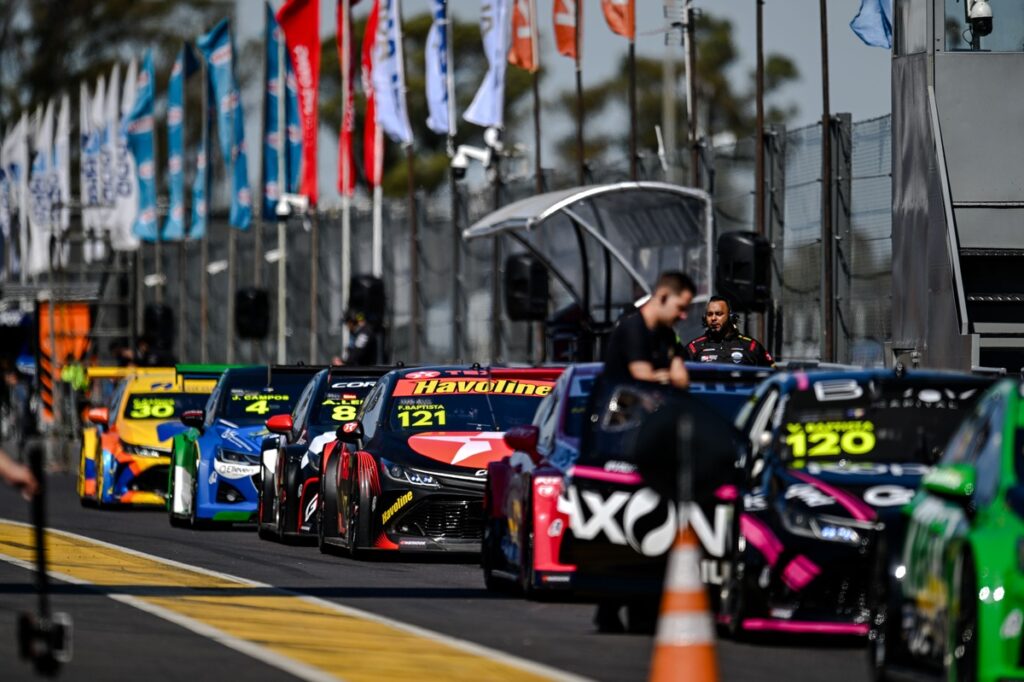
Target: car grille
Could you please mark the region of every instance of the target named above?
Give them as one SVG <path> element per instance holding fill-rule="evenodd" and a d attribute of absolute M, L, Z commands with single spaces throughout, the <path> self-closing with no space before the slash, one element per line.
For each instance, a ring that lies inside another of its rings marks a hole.
<path fill-rule="evenodd" d="M 237 504 L 245 501 L 245 496 L 239 489 L 232 485 L 221 479 L 218 483 L 215 499 L 217 503 L 224 504 Z"/>
<path fill-rule="evenodd" d="M 461 500 L 436 500 L 428 499 L 417 505 L 392 524 L 394 530 L 404 535 L 420 535 L 425 537 L 467 540 L 482 540 L 483 522 L 482 506 L 478 500 L 471 501 Z"/>
<path fill-rule="evenodd" d="M 166 466 L 153 466 L 140 473 L 139 475 L 130 480 L 127 487 L 132 491 L 137 491 L 152 492 L 158 494 L 165 495 L 168 482 L 168 474 L 169 468 Z"/>

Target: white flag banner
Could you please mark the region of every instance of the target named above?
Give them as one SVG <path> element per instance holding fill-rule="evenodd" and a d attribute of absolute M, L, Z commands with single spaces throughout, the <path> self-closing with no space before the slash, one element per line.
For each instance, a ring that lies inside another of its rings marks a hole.
<path fill-rule="evenodd" d="M 55 221 L 54 210 L 54 201 L 56 194 L 54 185 L 53 150 L 54 118 L 52 102 L 48 102 L 42 113 L 36 111 L 35 135 L 33 147 L 34 152 L 29 181 L 29 243 L 28 254 L 25 265 L 28 275 L 37 275 L 48 271 L 50 263 L 49 255 L 51 230 Z"/>
<path fill-rule="evenodd" d="M 12 188 L 8 173 L 8 164 L 7 159 L 8 145 L 7 141 L 11 131 L 0 138 L 0 236 L 3 242 L 2 261 L 0 261 L 0 270 L 4 271 L 6 279 L 10 279 L 11 272 L 7 272 L 7 253 L 12 247 L 11 238 L 11 198 Z"/>
<path fill-rule="evenodd" d="M 134 158 L 128 147 L 127 122 L 129 114 L 133 111 L 137 97 L 138 66 L 134 57 L 128 67 L 122 88 L 118 123 L 116 127 L 115 150 L 113 176 L 115 191 L 114 210 L 110 226 L 112 248 L 118 251 L 133 251 L 139 249 L 139 241 L 135 235 L 133 229 L 139 209 L 138 188 Z"/>
<path fill-rule="evenodd" d="M 19 122 L 5 141 L 7 170 L 12 184 L 12 208 L 17 210 L 19 219 L 18 248 L 12 252 L 14 269 L 20 273 L 23 281 L 25 273 L 23 266 L 27 255 L 28 235 L 28 202 L 29 152 L 28 145 L 29 121 L 27 112 L 23 112 Z"/>
<path fill-rule="evenodd" d="M 100 112 L 102 116 L 102 101 L 104 97 L 101 78 L 94 93 L 90 93 L 88 84 L 84 83 L 80 86 L 80 107 L 79 112 L 80 174 L 79 183 L 81 211 L 83 228 L 86 232 L 95 231 L 99 226 L 97 211 L 100 201 L 99 174 L 99 163 L 100 125 L 94 121 L 94 110 L 98 101 L 101 105 Z"/>
<path fill-rule="evenodd" d="M 449 78 L 448 47 L 451 34 L 448 13 L 447 0 L 433 0 L 433 22 L 428 34 L 425 52 L 425 86 L 428 109 L 427 125 L 430 130 L 438 134 L 455 136 L 449 119 L 450 107 Z"/>
<path fill-rule="evenodd" d="M 403 144 L 411 144 L 413 139 L 406 103 L 406 92 L 401 21 L 400 0 L 381 0 L 378 29 L 375 46 L 375 55 L 372 81 L 374 89 L 377 121 L 385 133 L 394 141 Z"/>
<path fill-rule="evenodd" d="M 481 33 L 489 68 L 472 102 L 463 117 L 466 121 L 484 127 L 503 127 L 504 119 L 504 106 L 505 76 L 509 49 L 511 0 L 482 0 L 481 9 Z"/>
<path fill-rule="evenodd" d="M 56 131 L 54 143 L 54 169 L 56 177 L 58 212 L 58 219 L 57 226 L 61 233 L 68 229 L 70 222 L 71 185 L 70 140 L 71 133 L 70 116 L 70 97 L 66 93 L 61 99 L 57 119 Z"/>
<path fill-rule="evenodd" d="M 114 64 L 105 95 L 101 134 L 99 178 L 101 203 L 100 219 L 102 231 L 111 232 L 115 213 L 117 190 L 115 179 L 117 155 L 117 142 L 120 124 L 120 65 Z"/>

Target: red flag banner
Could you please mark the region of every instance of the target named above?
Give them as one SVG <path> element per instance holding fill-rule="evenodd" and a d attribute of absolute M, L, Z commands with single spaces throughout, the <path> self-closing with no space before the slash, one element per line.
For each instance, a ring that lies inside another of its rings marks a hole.
<path fill-rule="evenodd" d="M 343 93 L 344 100 L 342 121 L 339 133 L 339 150 L 338 189 L 342 195 L 351 197 L 354 193 L 356 176 L 353 149 L 353 141 L 355 121 L 354 102 L 355 61 L 353 57 L 350 14 L 349 7 L 356 2 L 338 0 L 337 9 L 337 46 L 343 78 L 347 75 L 347 91 Z"/>
<path fill-rule="evenodd" d="M 556 45 L 558 52 L 567 57 L 574 59 L 578 59 L 578 49 L 576 37 L 576 28 L 578 7 L 577 3 L 581 0 L 554 0 L 554 29 Z"/>
<path fill-rule="evenodd" d="M 318 121 L 318 87 L 320 64 L 319 19 L 319 0 L 287 0 L 277 14 L 277 19 L 285 35 L 288 56 L 291 61 L 298 86 L 299 111 L 303 130 L 303 159 L 300 192 L 309 198 L 310 204 L 317 204 L 317 143 Z"/>
<path fill-rule="evenodd" d="M 631 40 L 635 40 L 635 0 L 602 0 L 602 8 L 607 22 L 612 31 Z"/>
<path fill-rule="evenodd" d="M 374 0 L 365 28 L 362 47 L 362 74 L 363 88 L 367 98 L 366 113 L 364 123 L 364 165 L 367 179 L 371 187 L 377 187 L 381 182 L 383 159 L 382 160 L 383 149 L 378 149 L 377 137 L 376 105 L 373 84 L 374 55 L 377 36 L 380 0 Z"/>
<path fill-rule="evenodd" d="M 535 0 L 515 0 L 512 23 L 512 40 L 509 55 L 509 63 L 532 73 L 536 72 L 539 67 L 537 55 L 537 35 L 535 19 Z"/>

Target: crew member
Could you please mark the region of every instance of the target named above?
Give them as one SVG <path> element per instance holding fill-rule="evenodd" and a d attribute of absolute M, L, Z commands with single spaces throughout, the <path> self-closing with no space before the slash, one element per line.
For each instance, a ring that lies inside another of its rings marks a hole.
<path fill-rule="evenodd" d="M 685 353 L 673 328 L 676 322 L 685 318 L 696 289 L 693 280 L 683 272 L 669 271 L 661 274 L 649 299 L 635 311 L 623 316 L 617 323 L 609 338 L 606 349 L 604 375 L 613 380 L 636 380 L 669 383 L 680 388 L 686 388 L 690 382 L 684 363 Z"/>
<path fill-rule="evenodd" d="M 774 361 L 762 344 L 755 339 L 739 333 L 731 307 L 727 299 L 720 296 L 714 296 L 709 299 L 705 312 L 704 323 L 707 330 L 704 335 L 691 341 L 686 347 L 687 360 L 700 362 L 727 363 L 767 367 L 774 367 Z"/>
<path fill-rule="evenodd" d="M 349 341 L 342 364 L 356 366 L 367 366 L 376 364 L 378 360 L 377 339 L 375 329 L 366 319 L 365 314 L 360 311 L 349 309 L 345 315 L 345 323 L 349 333 Z"/>

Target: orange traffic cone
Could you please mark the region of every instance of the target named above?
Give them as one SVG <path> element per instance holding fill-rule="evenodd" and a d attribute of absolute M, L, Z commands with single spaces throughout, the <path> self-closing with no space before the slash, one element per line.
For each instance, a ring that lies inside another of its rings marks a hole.
<path fill-rule="evenodd" d="M 666 682 L 685 679 L 689 682 L 714 682 L 719 678 L 714 644 L 714 631 L 705 588 L 701 580 L 699 567 L 700 551 L 694 532 L 687 523 L 682 523 L 669 559 L 655 641 L 655 646 L 650 675 L 650 682 Z"/>

